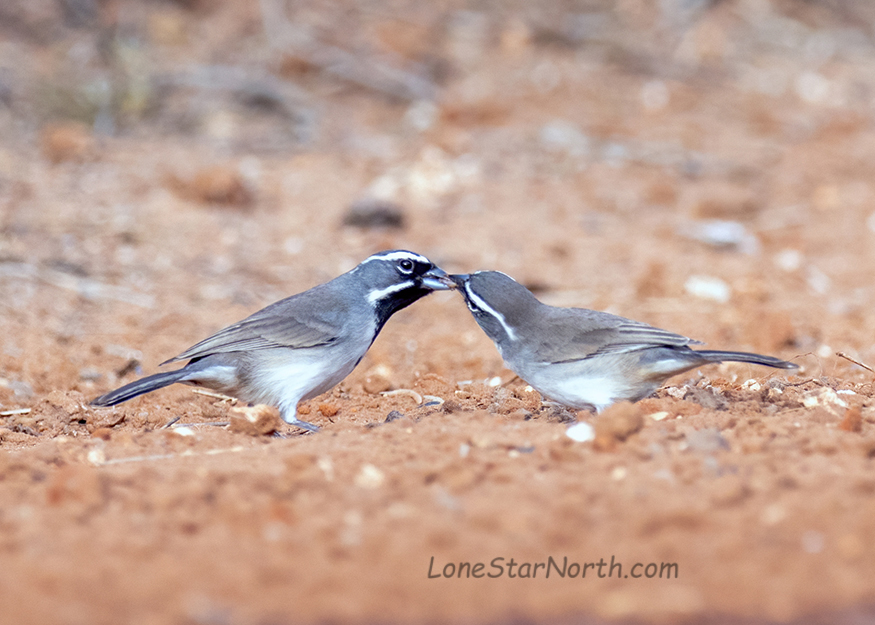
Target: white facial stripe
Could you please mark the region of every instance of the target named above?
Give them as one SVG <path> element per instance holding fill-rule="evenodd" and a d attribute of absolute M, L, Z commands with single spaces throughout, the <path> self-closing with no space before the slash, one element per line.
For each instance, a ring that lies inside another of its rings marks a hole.
<path fill-rule="evenodd" d="M 410 280 L 390 286 L 383 289 L 371 291 L 368 296 L 368 300 L 371 305 L 376 305 L 377 302 L 392 294 L 414 286 L 414 281 Z"/>
<path fill-rule="evenodd" d="M 510 340 L 516 340 L 516 336 L 515 332 L 507 323 L 503 315 L 498 312 L 488 305 L 484 300 L 474 293 L 470 286 L 470 282 L 465 282 L 465 290 L 469 298 L 474 305 L 481 310 L 495 317 L 502 327 Z"/>
<path fill-rule="evenodd" d="M 408 259 L 415 262 L 430 264 L 432 263 L 425 257 L 415 253 L 404 251 L 393 251 L 395 252 L 381 253 L 373 255 L 364 260 L 361 264 L 364 264 L 376 260 L 385 260 L 390 261 Z"/>

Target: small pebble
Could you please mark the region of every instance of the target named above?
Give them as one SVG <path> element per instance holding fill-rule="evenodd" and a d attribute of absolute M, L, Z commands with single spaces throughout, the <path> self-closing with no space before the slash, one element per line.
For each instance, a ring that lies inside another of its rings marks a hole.
<path fill-rule="evenodd" d="M 595 430 L 591 425 L 585 422 L 578 422 L 568 427 L 565 432 L 568 437 L 577 442 L 587 442 L 595 439 Z"/>
<path fill-rule="evenodd" d="M 368 463 L 362 466 L 359 472 L 354 479 L 355 485 L 361 488 L 370 489 L 376 489 L 383 485 L 385 481 L 385 475 L 378 467 Z"/>
<path fill-rule="evenodd" d="M 686 292 L 695 297 L 720 303 L 726 303 L 730 300 L 731 294 L 731 289 L 729 285 L 720 278 L 709 276 L 694 275 L 689 277 L 683 286 Z"/>
<path fill-rule="evenodd" d="M 387 415 L 384 422 L 387 423 L 400 419 L 404 418 L 404 414 L 396 410 L 391 410 Z"/>
<path fill-rule="evenodd" d="M 349 208 L 343 218 L 343 225 L 366 229 L 403 229 L 405 224 L 404 208 L 390 201 L 367 198 L 354 202 Z"/>

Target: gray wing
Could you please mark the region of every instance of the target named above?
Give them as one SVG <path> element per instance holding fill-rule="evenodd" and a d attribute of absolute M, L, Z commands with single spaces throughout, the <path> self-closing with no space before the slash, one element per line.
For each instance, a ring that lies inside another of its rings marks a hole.
<path fill-rule="evenodd" d="M 343 314 L 329 301 L 317 312 L 297 301 L 298 295 L 275 303 L 255 313 L 242 321 L 223 329 L 162 364 L 183 360 L 202 358 L 213 354 L 283 347 L 306 348 L 331 344 L 341 336 Z"/>
<path fill-rule="evenodd" d="M 684 347 L 698 342 L 681 335 L 654 327 L 647 324 L 607 313 L 582 309 L 555 309 L 556 311 L 547 322 L 548 326 L 542 334 L 545 338 L 538 347 L 539 360 L 553 363 L 568 362 L 590 358 L 602 354 L 631 352 L 654 347 Z"/>

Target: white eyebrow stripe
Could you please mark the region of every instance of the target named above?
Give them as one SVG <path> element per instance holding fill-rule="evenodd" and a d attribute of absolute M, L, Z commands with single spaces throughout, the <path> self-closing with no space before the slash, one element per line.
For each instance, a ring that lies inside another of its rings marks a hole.
<path fill-rule="evenodd" d="M 375 306 L 377 302 L 390 295 L 399 291 L 401 291 L 414 286 L 415 284 L 413 280 L 409 280 L 404 282 L 392 285 L 383 289 L 374 290 L 369 293 L 367 299 L 372 306 Z"/>
<path fill-rule="evenodd" d="M 465 290 L 470 300 L 480 309 L 496 318 L 510 339 L 515 341 L 517 337 L 514 330 L 508 325 L 503 315 L 498 312 L 486 303 L 484 300 L 474 293 L 470 286 L 470 282 L 465 282 Z"/>
<path fill-rule="evenodd" d="M 392 252 L 375 254 L 362 261 L 361 265 L 376 260 L 386 260 L 390 261 L 406 259 L 427 264 L 431 264 L 430 260 L 423 256 L 415 253 L 404 251 L 396 251 Z"/>

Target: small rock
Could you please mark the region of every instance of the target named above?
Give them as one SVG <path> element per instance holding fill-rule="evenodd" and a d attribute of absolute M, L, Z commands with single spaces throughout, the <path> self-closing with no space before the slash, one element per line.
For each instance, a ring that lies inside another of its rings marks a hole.
<path fill-rule="evenodd" d="M 378 467 L 368 463 L 362 466 L 359 472 L 354 479 L 355 485 L 361 488 L 370 489 L 376 489 L 383 485 L 385 481 L 385 475 Z"/>
<path fill-rule="evenodd" d="M 567 437 L 577 442 L 587 442 L 595 439 L 595 430 L 591 425 L 585 422 L 578 422 L 568 427 L 565 432 Z"/>
<path fill-rule="evenodd" d="M 215 165 L 200 170 L 189 182 L 171 174 L 171 185 L 179 194 L 187 199 L 206 204 L 218 204 L 230 206 L 245 207 L 252 203 L 254 196 L 237 168 L 229 165 Z"/>
<path fill-rule="evenodd" d="M 724 281 L 719 278 L 711 276 L 693 275 L 688 278 L 684 285 L 685 291 L 691 295 L 698 298 L 723 303 L 728 302 L 731 296 L 731 287 Z"/>
<path fill-rule="evenodd" d="M 760 243 L 756 236 L 750 232 L 740 222 L 728 220 L 713 219 L 711 220 L 693 220 L 682 223 L 678 229 L 679 235 L 719 248 L 736 250 L 746 254 L 754 254 L 760 250 Z"/>
<path fill-rule="evenodd" d="M 803 396 L 801 401 L 804 407 L 809 408 L 823 407 L 828 411 L 834 414 L 838 415 L 837 408 L 848 408 L 848 404 L 838 396 L 834 390 L 828 387 L 821 387 L 821 388 L 806 392 Z"/>
<path fill-rule="evenodd" d="M 79 374 L 80 380 L 85 381 L 94 382 L 102 380 L 103 374 L 99 370 L 89 367 L 85 368 L 81 369 Z"/>
<path fill-rule="evenodd" d="M 862 423 L 863 423 L 861 411 L 858 406 L 853 406 L 847 410 L 838 427 L 845 431 L 858 433 L 862 431 Z"/>
<path fill-rule="evenodd" d="M 519 408 L 509 412 L 508 416 L 511 420 L 522 421 L 527 421 L 532 419 L 533 413 L 523 408 Z"/>
<path fill-rule="evenodd" d="M 463 408 L 462 404 L 455 400 L 451 399 L 445 400 L 441 407 L 444 413 L 449 413 L 447 414 L 461 411 Z"/>
<path fill-rule="evenodd" d="M 64 123 L 49 124 L 42 129 L 41 136 L 41 145 L 44 156 L 54 164 L 67 161 L 84 161 L 92 155 L 94 150 L 94 139 L 87 125 L 77 122 L 62 122 Z"/>
<path fill-rule="evenodd" d="M 323 402 L 318 404 L 318 410 L 326 417 L 332 417 L 336 415 L 339 411 L 339 407 L 333 404 Z"/>
<path fill-rule="evenodd" d="M 283 424 L 278 411 L 275 407 L 261 404 L 250 407 L 236 407 L 231 409 L 229 431 L 255 436 L 271 434 L 281 429 Z"/>
<path fill-rule="evenodd" d="M 709 386 L 704 388 L 694 387 L 689 387 L 689 392 L 685 395 L 685 399 L 694 402 L 707 409 L 714 410 L 725 410 L 728 406 L 727 401 L 712 387 Z"/>
<path fill-rule="evenodd" d="M 384 422 L 387 423 L 400 419 L 404 418 L 405 416 L 404 414 L 396 410 L 391 410 L 387 415 Z"/>
<path fill-rule="evenodd" d="M 404 208 L 392 202 L 383 200 L 367 198 L 356 201 L 350 206 L 343 218 L 343 225 L 367 229 L 381 228 L 386 229 L 403 229 L 405 225 Z"/>
<path fill-rule="evenodd" d="M 640 430 L 643 426 L 643 411 L 641 406 L 628 402 L 619 402 L 610 406 L 600 415 L 595 424 L 595 448 L 605 451 L 614 449 L 617 442 L 626 440 L 630 435 Z"/>
<path fill-rule="evenodd" d="M 87 452 L 86 459 L 88 463 L 94 466 L 100 466 L 106 462 L 106 457 L 105 453 L 103 449 L 98 447 L 91 449 Z"/>
<path fill-rule="evenodd" d="M 689 391 L 690 387 L 686 385 L 682 387 L 665 387 L 664 389 L 666 393 L 671 397 L 676 399 L 683 400 Z"/>
<path fill-rule="evenodd" d="M 796 271 L 803 265 L 804 257 L 800 251 L 790 248 L 782 250 L 775 255 L 773 261 L 776 266 L 783 271 L 788 273 Z"/>
<path fill-rule="evenodd" d="M 112 433 L 112 429 L 105 427 L 100 427 L 96 429 L 91 433 L 91 437 L 99 438 L 103 440 L 110 440 Z"/>

